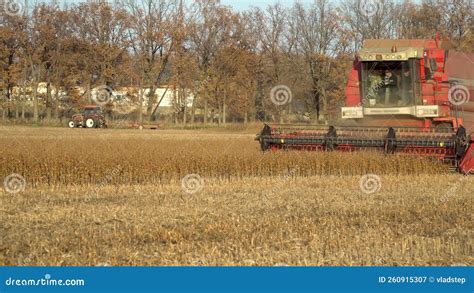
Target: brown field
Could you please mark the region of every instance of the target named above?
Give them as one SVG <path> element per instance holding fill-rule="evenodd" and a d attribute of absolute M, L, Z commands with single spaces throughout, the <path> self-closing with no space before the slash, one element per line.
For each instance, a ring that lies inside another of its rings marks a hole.
<path fill-rule="evenodd" d="M 164 130 L 154 131 L 3 127 L 0 131 L 0 179 L 17 172 L 26 180 L 25 191 L 15 194 L 0 190 L 0 265 L 433 265 L 474 264 L 473 249 L 474 224 L 472 216 L 474 178 L 446 172 L 446 166 L 429 160 L 403 156 L 388 156 L 372 153 L 312 153 L 296 152 L 260 153 L 257 142 L 253 141 L 256 128 L 201 130 Z M 380 175 L 379 190 L 368 195 L 359 185 L 362 176 L 368 173 Z M 185 192 L 196 187 L 192 182 L 183 188 L 181 179 L 189 174 L 198 174 L 201 179 L 196 193 Z"/>

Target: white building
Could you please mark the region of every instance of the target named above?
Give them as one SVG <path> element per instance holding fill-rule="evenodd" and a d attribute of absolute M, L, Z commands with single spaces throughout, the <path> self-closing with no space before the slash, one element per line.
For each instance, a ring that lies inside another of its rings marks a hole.
<path fill-rule="evenodd" d="M 123 87 L 114 89 L 106 86 L 99 86 L 91 89 L 91 97 L 93 101 L 106 101 L 115 106 L 120 106 L 122 112 L 124 111 L 136 109 L 139 105 L 140 97 L 139 89 L 134 87 Z M 154 106 L 160 101 L 159 108 L 170 108 L 184 106 L 184 101 L 179 101 L 178 96 L 179 89 L 175 93 L 173 88 L 164 86 L 155 89 L 154 97 Z M 24 92 L 25 88 L 21 87 L 13 87 L 13 96 L 25 96 L 27 101 L 32 101 L 32 96 L 33 88 L 31 85 L 26 87 L 26 94 Z M 51 85 L 51 92 L 53 99 L 57 97 L 61 100 L 65 100 L 68 96 L 69 92 L 60 88 L 57 95 L 57 88 Z M 46 82 L 39 82 L 37 89 L 37 97 L 41 100 L 47 95 L 47 86 Z M 148 104 L 148 98 L 151 88 L 146 88 L 143 93 L 143 109 L 146 109 Z M 186 96 L 186 101 L 187 107 L 191 107 L 193 102 L 194 98 L 190 90 L 185 89 L 187 93 Z M 88 96 L 86 88 L 78 86 L 75 89 L 77 93 L 85 98 Z M 108 97 L 104 97 L 100 97 L 104 95 Z"/>

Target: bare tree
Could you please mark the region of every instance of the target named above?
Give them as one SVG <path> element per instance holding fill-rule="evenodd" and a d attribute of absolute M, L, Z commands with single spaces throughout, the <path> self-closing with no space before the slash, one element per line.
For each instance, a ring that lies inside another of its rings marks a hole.
<path fill-rule="evenodd" d="M 226 8 L 220 5 L 218 0 L 197 0 L 190 9 L 193 16 L 192 23 L 190 29 L 190 34 L 191 48 L 197 56 L 200 75 L 200 79 L 199 83 L 203 88 L 203 92 L 204 123 L 208 123 L 209 109 L 209 80 L 212 74 L 210 70 L 219 51 L 224 45 L 228 41 L 230 28 L 229 24 L 231 12 Z"/>
<path fill-rule="evenodd" d="M 419 2 L 387 0 L 374 1 L 350 0 L 331 2 L 327 0 L 316 0 L 310 4 L 297 3 L 290 8 L 277 4 L 270 5 L 264 9 L 255 8 L 244 11 L 236 11 L 217 0 L 197 0 L 187 4 L 185 0 L 93 0 L 58 6 L 54 0 L 47 3 L 39 1 L 21 16 L 8 14 L 0 8 L 0 85 L 5 117 L 26 119 L 31 103 L 24 98 L 29 95 L 33 100 L 33 120 L 37 122 L 42 112 L 46 118 L 59 117 L 61 109 L 71 109 L 91 100 L 92 87 L 103 85 L 114 87 L 127 87 L 134 104 L 140 102 L 139 118 L 142 123 L 144 106 L 147 119 L 155 120 L 162 101 L 170 94 L 174 95 L 172 113 L 175 122 L 185 125 L 201 114 L 205 123 L 211 119 L 223 124 L 230 120 L 247 122 L 252 114 L 259 119 L 285 120 L 310 118 L 319 122 L 327 122 L 343 101 L 345 80 L 354 52 L 361 48 L 364 38 L 432 38 L 438 32 L 454 41 L 456 49 L 472 51 L 474 40 L 474 25 L 472 4 L 465 0 L 451 0 L 447 1 L 425 0 Z M 269 98 L 270 89 L 278 85 L 290 86 L 294 101 L 284 106 L 274 105 Z M 38 86 L 46 83 L 46 94 L 39 92 Z M 165 94 L 156 95 L 158 87 L 166 87 Z M 188 97 L 192 95 L 194 99 L 188 110 Z M 59 92 L 68 94 L 60 99 Z M 111 104 L 105 110 L 112 112 Z"/>
<path fill-rule="evenodd" d="M 131 27 L 128 33 L 137 67 L 141 81 L 141 87 L 148 88 L 147 95 L 147 104 L 146 113 L 148 118 L 152 120 L 152 114 L 153 106 L 158 102 L 155 93 L 156 89 L 161 85 L 166 78 L 165 74 L 172 53 L 174 49 L 174 45 L 171 32 L 175 29 L 173 25 L 176 7 L 174 0 L 126 0 L 125 4 L 131 15 Z"/>
<path fill-rule="evenodd" d="M 293 48 L 295 35 L 288 32 L 288 11 L 280 4 L 269 5 L 265 10 L 256 8 L 251 11 L 254 25 L 253 30 L 257 40 L 254 42 L 259 59 L 258 59 L 260 70 L 256 73 L 257 81 L 257 93 L 256 106 L 261 115 L 269 114 L 264 109 L 269 109 L 273 112 L 277 111 L 280 117 L 280 122 L 282 122 L 282 113 L 283 109 L 272 104 L 269 97 L 272 86 L 273 87 L 284 84 L 283 79 L 285 68 L 288 66 L 289 54 Z"/>
<path fill-rule="evenodd" d="M 315 113 L 316 120 L 324 120 L 327 113 L 328 96 L 326 90 L 326 86 L 333 61 L 333 58 L 339 54 L 338 29 L 338 16 L 332 8 L 327 0 L 317 0 L 311 6 L 306 9 L 302 4 L 296 3 L 293 9 L 292 25 L 297 33 L 296 37 L 298 45 L 297 49 L 298 53 L 302 55 L 305 61 L 311 81 L 311 93 L 307 101 L 308 109 Z"/>
<path fill-rule="evenodd" d="M 186 18 L 185 8 L 183 0 L 179 0 L 177 7 L 175 19 L 175 26 L 172 36 L 175 50 L 172 55 L 172 79 L 174 97 L 173 101 L 174 111 L 174 122 L 177 124 L 182 117 L 182 123 L 184 127 L 188 122 L 188 96 L 194 86 L 195 72 L 193 69 L 195 68 L 195 59 L 192 55 L 187 45 L 189 38 L 189 19 Z"/>
<path fill-rule="evenodd" d="M 91 87 L 98 85 L 104 85 L 111 86 L 116 78 L 119 69 L 126 59 L 127 49 L 129 45 L 128 35 L 129 21 L 128 14 L 125 9 L 118 5 L 113 6 L 105 1 L 101 0 L 93 0 L 87 2 L 78 4 L 72 8 L 70 25 L 74 37 L 82 48 L 84 57 L 79 60 L 77 66 L 81 68 L 81 83 L 85 83 L 89 101 L 91 100 Z"/>
<path fill-rule="evenodd" d="M 10 115 L 11 106 L 14 101 L 13 92 L 13 87 L 19 84 L 22 69 L 20 59 L 23 53 L 23 49 L 26 43 L 26 17 L 9 15 L 0 10 L 0 80 L 2 85 L 5 107 L 2 112 L 3 119 Z"/>
<path fill-rule="evenodd" d="M 368 39 L 391 38 L 395 36 L 397 27 L 395 24 L 396 17 L 397 15 L 396 6 L 393 0 L 368 1 L 364 0 L 345 0 L 340 6 L 343 16 L 343 22 L 348 28 L 352 36 L 354 48 L 353 48 L 356 52 L 362 45 L 363 39 Z"/>

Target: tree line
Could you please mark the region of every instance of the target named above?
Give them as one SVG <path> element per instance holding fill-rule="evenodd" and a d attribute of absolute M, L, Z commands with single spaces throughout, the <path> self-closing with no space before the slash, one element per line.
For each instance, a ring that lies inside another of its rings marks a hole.
<path fill-rule="evenodd" d="M 420 2 L 384 0 L 344 0 L 340 1 L 316 0 L 309 4 L 296 1 L 290 5 L 273 4 L 263 8 L 254 8 L 238 11 L 215 0 L 197 0 L 190 2 L 179 0 L 117 0 L 111 1 L 93 0 L 78 3 L 40 2 L 32 4 L 22 0 L 0 0 L 0 80 L 2 121 L 26 121 L 36 123 L 60 119 L 68 115 L 82 105 L 91 102 L 91 94 L 96 87 L 119 88 L 130 88 L 130 100 L 140 106 L 129 116 L 147 120 L 160 119 L 160 97 L 154 94 L 157 88 L 168 87 L 173 93 L 172 122 L 186 124 L 201 122 L 206 123 L 247 122 L 256 120 L 271 120 L 281 122 L 308 120 L 321 123 L 339 118 L 338 108 L 344 103 L 345 81 L 355 53 L 362 45 L 364 39 L 379 38 L 433 38 L 437 32 L 451 40 L 459 51 L 472 51 L 474 24 L 472 2 L 467 0 L 427 1 Z M 39 83 L 45 84 L 47 93 L 38 93 Z M 190 106 L 187 102 L 187 96 L 194 97 Z"/>

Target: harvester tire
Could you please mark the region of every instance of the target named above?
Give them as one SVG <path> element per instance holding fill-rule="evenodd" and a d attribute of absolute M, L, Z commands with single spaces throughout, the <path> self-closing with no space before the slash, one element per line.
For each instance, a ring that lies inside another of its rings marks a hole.
<path fill-rule="evenodd" d="M 462 126 L 460 126 L 457 131 L 456 134 L 455 146 L 456 154 L 456 161 L 459 162 L 461 161 L 468 148 L 470 139 L 469 138 L 466 129 Z"/>
<path fill-rule="evenodd" d="M 262 151 L 264 152 L 270 149 L 270 147 L 268 143 L 261 139 L 260 140 L 260 146 Z"/>
<path fill-rule="evenodd" d="M 86 127 L 89 128 L 95 128 L 97 126 L 97 122 L 92 118 L 87 118 L 85 122 Z"/>

